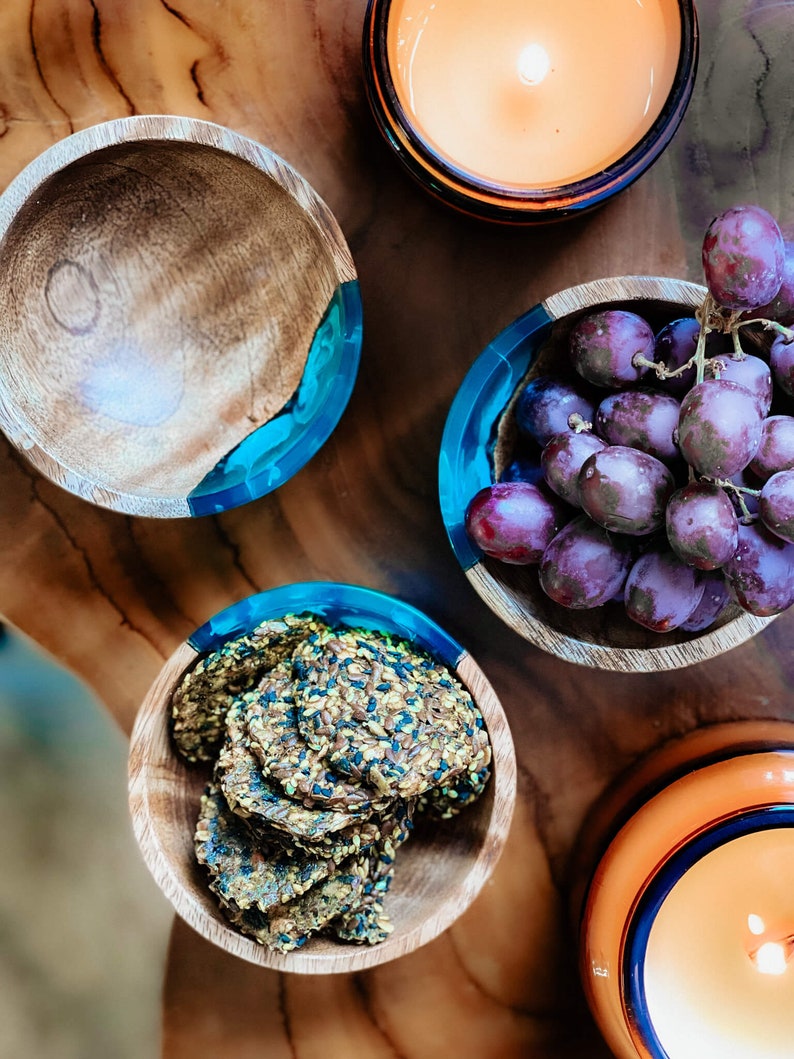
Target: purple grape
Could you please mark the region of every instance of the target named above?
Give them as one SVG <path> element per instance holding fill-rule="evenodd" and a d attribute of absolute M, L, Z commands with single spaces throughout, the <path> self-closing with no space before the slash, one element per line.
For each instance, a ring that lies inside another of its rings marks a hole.
<path fill-rule="evenodd" d="M 703 241 L 702 262 L 707 285 L 712 296 L 720 305 L 733 310 L 748 310 L 767 303 L 778 293 L 783 277 L 784 253 L 784 241 L 776 220 L 765 210 L 755 205 L 740 205 L 729 209 L 718 215 L 710 224 Z"/>
<path fill-rule="evenodd" d="M 654 338 L 652 330 L 645 320 L 631 312 L 620 310 L 606 310 L 583 317 L 572 330 L 569 339 L 571 361 L 579 374 L 593 384 L 601 387 L 618 388 L 637 382 L 647 371 L 647 367 L 635 366 L 634 359 L 638 355 L 650 361 L 654 352 Z"/>
<path fill-rule="evenodd" d="M 583 515 L 569 522 L 554 538 L 545 550 L 540 567 L 540 584 L 546 594 L 556 602 L 570 609 L 588 609 L 599 606 L 613 598 L 621 589 L 631 562 L 630 544 L 624 539 L 614 537 Z"/>
<path fill-rule="evenodd" d="M 757 450 L 760 441 L 762 418 L 754 397 L 748 390 L 731 381 L 708 379 L 693 387 L 682 401 L 678 430 L 678 445 L 687 462 L 700 474 L 711 477 L 729 478 L 747 466 Z"/>
<path fill-rule="evenodd" d="M 744 315 L 748 318 L 772 319 L 786 326 L 794 324 L 794 243 L 784 240 L 784 259 L 782 283 L 777 293 L 769 303 L 760 306 Z"/>
<path fill-rule="evenodd" d="M 728 606 L 731 600 L 727 585 L 721 571 L 707 571 L 702 574 L 704 589 L 701 601 L 686 621 L 681 624 L 680 629 L 690 632 L 700 631 L 710 627 Z"/>
<path fill-rule="evenodd" d="M 675 320 L 664 326 L 656 335 L 653 359 L 658 363 L 664 364 L 668 370 L 674 371 L 688 362 L 695 354 L 701 325 L 692 316 Z M 657 387 L 671 394 L 682 395 L 695 383 L 695 366 L 693 365 L 679 376 L 665 379 L 655 378 L 654 383 Z"/>
<path fill-rule="evenodd" d="M 688 619 L 700 602 L 705 589 L 700 573 L 676 557 L 672 552 L 657 546 L 639 557 L 632 567 L 627 578 L 624 596 L 626 613 L 630 619 L 652 631 L 662 633 L 675 629 Z"/>
<path fill-rule="evenodd" d="M 594 404 L 583 393 L 567 382 L 547 376 L 539 376 L 527 384 L 516 402 L 515 413 L 516 424 L 520 432 L 535 439 L 541 446 L 545 446 L 554 435 L 570 429 L 568 419 L 571 414 L 577 413 L 586 421 L 590 422 L 594 413 Z"/>
<path fill-rule="evenodd" d="M 710 358 L 706 365 L 707 376 L 720 379 L 726 379 L 744 387 L 755 396 L 762 417 L 768 415 L 771 406 L 773 389 L 771 370 L 766 362 L 752 355 L 746 355 L 740 359 L 735 357 L 721 356 Z"/>
<path fill-rule="evenodd" d="M 488 486 L 479 491 L 469 504 L 465 517 L 465 527 L 472 541 L 486 554 L 508 563 L 521 565 L 539 562 L 545 548 L 564 523 L 567 514 L 561 502 L 535 485 L 524 482 L 504 482 Z"/>
<path fill-rule="evenodd" d="M 701 570 L 712 570 L 720 567 L 733 555 L 738 543 L 738 520 L 731 501 L 722 488 L 711 482 L 701 481 L 691 483 L 675 492 L 669 500 L 666 511 L 666 526 L 669 543 L 676 555 L 684 562 Z"/>
<path fill-rule="evenodd" d="M 663 461 L 675 460 L 680 454 L 672 435 L 677 428 L 680 407 L 678 401 L 671 395 L 645 388 L 620 392 L 607 396 L 596 409 L 594 427 L 597 433 L 612 445 L 627 446 L 641 450 Z"/>
<path fill-rule="evenodd" d="M 775 536 L 760 522 L 739 525 L 739 544 L 734 555 L 722 569 L 732 594 L 742 608 L 757 616 L 765 617 L 780 613 L 794 603 L 794 546 Z"/>
<path fill-rule="evenodd" d="M 776 415 L 765 419 L 762 425 L 761 441 L 755 455 L 747 467 L 762 483 L 777 472 L 794 467 L 794 418 L 786 415 Z"/>
<path fill-rule="evenodd" d="M 790 395 L 794 395 L 794 341 L 783 335 L 777 335 L 772 344 L 770 350 L 770 363 L 774 379 L 783 391 Z"/>
<path fill-rule="evenodd" d="M 553 491 L 564 500 L 575 506 L 580 506 L 578 476 L 584 461 L 592 454 L 605 448 L 605 443 L 589 431 L 574 432 L 570 431 L 554 436 L 545 447 L 541 455 L 541 464 L 546 482 Z"/>
<path fill-rule="evenodd" d="M 789 469 L 778 472 L 770 477 L 763 487 L 759 501 L 759 510 L 760 518 L 768 529 L 779 538 L 789 542 L 794 542 L 794 470 Z"/>
<path fill-rule="evenodd" d="M 674 479 L 669 469 L 657 459 L 639 450 L 623 446 L 611 446 L 587 458 L 579 475 L 580 500 L 584 510 L 593 520 L 606 529 L 632 535 L 641 535 L 653 532 L 664 524 L 665 506 L 675 487 Z"/>

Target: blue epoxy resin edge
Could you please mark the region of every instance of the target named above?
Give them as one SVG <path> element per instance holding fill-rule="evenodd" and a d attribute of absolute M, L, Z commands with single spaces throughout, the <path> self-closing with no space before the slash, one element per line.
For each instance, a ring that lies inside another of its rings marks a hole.
<path fill-rule="evenodd" d="M 433 621 L 411 605 L 376 590 L 360 586 L 331 582 L 314 581 L 289 584 L 247 597 L 217 613 L 188 638 L 188 643 L 200 654 L 215 650 L 224 643 L 251 631 L 264 620 L 309 612 L 331 624 L 396 634 L 418 645 L 439 661 L 454 669 L 466 652 L 458 643 Z"/>
<path fill-rule="evenodd" d="M 442 516 L 453 551 L 465 571 L 480 561 L 482 554 L 471 542 L 465 530 L 464 519 L 468 504 L 478 491 L 493 482 L 492 452 L 499 420 L 506 406 L 549 335 L 553 319 L 540 303 L 515 320 L 488 344 L 467 373 L 451 405 L 442 439 L 439 461 L 439 494 Z"/>
<path fill-rule="evenodd" d="M 189 495 L 187 501 L 192 516 L 215 514 L 238 506 L 265 495 L 284 483 L 306 464 L 327 440 L 338 423 L 351 395 L 359 367 L 362 338 L 362 307 L 359 283 L 353 279 L 337 287 L 318 327 L 308 354 L 301 381 L 294 395 L 279 413 L 245 438 L 225 456 Z"/>
<path fill-rule="evenodd" d="M 654 1059 L 671 1059 L 655 1030 L 648 1011 L 645 988 L 645 960 L 651 932 L 655 919 L 668 895 L 687 870 L 709 853 L 735 839 L 758 831 L 780 828 L 794 829 L 794 804 L 776 804 L 748 810 L 715 825 L 693 839 L 671 856 L 653 879 L 640 900 L 634 913 L 627 933 L 623 971 L 623 995 L 627 997 L 626 1013 L 637 1029 L 645 1045 Z"/>

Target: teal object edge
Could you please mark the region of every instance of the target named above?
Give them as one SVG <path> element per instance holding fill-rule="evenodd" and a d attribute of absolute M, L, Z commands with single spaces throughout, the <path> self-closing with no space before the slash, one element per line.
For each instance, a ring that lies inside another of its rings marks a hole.
<path fill-rule="evenodd" d="M 188 638 L 188 642 L 200 655 L 215 650 L 228 641 L 250 632 L 265 620 L 279 618 L 285 615 L 310 613 L 333 625 L 395 634 L 421 647 L 434 658 L 455 669 L 466 652 L 457 642 L 431 619 L 410 604 L 371 588 L 335 582 L 313 581 L 284 585 L 244 598 L 214 615 Z"/>
<path fill-rule="evenodd" d="M 359 367 L 363 328 L 362 304 L 358 280 L 351 280 L 337 287 L 315 333 L 298 388 L 280 412 L 245 438 L 221 460 L 189 494 L 187 500 L 191 517 L 215 514 L 264 496 L 288 480 L 312 458 L 327 440 L 337 425 L 351 395 Z"/>
<path fill-rule="evenodd" d="M 516 319 L 487 345 L 468 371 L 451 405 L 442 438 L 439 459 L 439 497 L 442 517 L 453 551 L 464 570 L 471 569 L 482 557 L 482 553 L 471 541 L 465 529 L 465 513 L 468 505 L 477 492 L 494 481 L 493 455 L 499 421 L 504 410 L 549 335 L 553 319 L 541 303 Z"/>

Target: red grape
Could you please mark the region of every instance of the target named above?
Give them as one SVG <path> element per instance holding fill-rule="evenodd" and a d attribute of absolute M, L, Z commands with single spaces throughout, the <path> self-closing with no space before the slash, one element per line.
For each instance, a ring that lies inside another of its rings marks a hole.
<path fill-rule="evenodd" d="M 631 561 L 630 545 L 624 540 L 608 533 L 582 514 L 563 527 L 546 548 L 540 565 L 540 584 L 548 596 L 559 604 L 571 609 L 588 609 L 599 606 L 616 596 L 624 583 Z"/>
<path fill-rule="evenodd" d="M 665 506 L 675 487 L 674 479 L 669 469 L 657 459 L 639 450 L 623 446 L 611 446 L 589 457 L 583 465 L 579 477 L 580 502 L 585 512 L 596 522 L 605 528 L 634 536 L 654 532 L 664 524 Z"/>
<path fill-rule="evenodd" d="M 669 500 L 666 511 L 666 526 L 669 543 L 675 553 L 682 561 L 702 570 L 710 570 L 720 567 L 733 555 L 738 543 L 738 520 L 731 501 L 722 488 L 711 482 L 701 481 L 691 483 L 676 491 Z"/>
<path fill-rule="evenodd" d="M 625 606 L 628 617 L 652 631 L 662 633 L 676 628 L 688 619 L 700 602 L 704 592 L 704 586 L 699 572 L 679 559 L 670 551 L 661 547 L 654 547 L 639 557 L 630 570 L 625 587 Z"/>
<path fill-rule="evenodd" d="M 693 387 L 682 401 L 678 431 L 679 448 L 687 461 L 698 473 L 711 477 L 728 478 L 745 468 L 754 455 L 760 442 L 762 418 L 755 399 L 749 391 L 731 381 L 709 379 Z"/>
<path fill-rule="evenodd" d="M 545 548 L 564 523 L 567 513 L 560 501 L 533 484 L 517 481 L 492 484 L 480 490 L 470 502 L 465 517 L 466 530 L 475 544 L 486 554 L 511 564 L 527 564 L 539 562 Z"/>
<path fill-rule="evenodd" d="M 747 355 L 742 358 L 722 356 L 712 358 L 707 362 L 706 369 L 710 377 L 729 380 L 743 387 L 753 394 L 758 404 L 760 414 L 763 418 L 768 414 L 772 401 L 773 383 L 770 369 L 766 362 L 755 356 Z"/>
<path fill-rule="evenodd" d="M 578 373 L 593 384 L 602 387 L 619 388 L 638 381 L 647 371 L 647 367 L 635 366 L 634 358 L 638 355 L 651 361 L 654 351 L 654 335 L 648 323 L 636 314 L 621 310 L 608 310 L 583 317 L 572 330 L 569 338 L 571 360 Z"/>
<path fill-rule="evenodd" d="M 665 365 L 668 370 L 673 371 L 687 363 L 695 355 L 700 329 L 700 325 L 694 317 L 685 317 L 673 321 L 663 327 L 658 333 L 655 340 L 654 360 Z M 695 383 L 695 366 L 693 365 L 680 375 L 665 379 L 654 378 L 655 385 L 667 392 L 679 395 L 684 393 Z"/>
<path fill-rule="evenodd" d="M 782 282 L 784 259 L 784 241 L 776 220 L 765 210 L 755 205 L 740 205 L 724 211 L 711 222 L 703 241 L 702 262 L 707 285 L 713 297 L 720 305 L 733 310 L 753 309 L 770 301 L 777 294 Z"/>
<path fill-rule="evenodd" d="M 759 500 L 759 516 L 768 529 L 778 537 L 789 542 L 794 542 L 794 470 L 789 469 L 778 472 L 770 477 L 763 487 Z"/>
<path fill-rule="evenodd" d="M 794 467 L 794 418 L 786 415 L 776 415 L 765 419 L 762 425 L 761 441 L 755 455 L 747 468 L 763 482 L 776 473 Z"/>
<path fill-rule="evenodd" d="M 607 396 L 596 409 L 594 427 L 598 434 L 612 445 L 621 445 L 639 449 L 663 461 L 675 460 L 680 454 L 672 435 L 677 428 L 680 407 L 678 401 L 671 395 L 644 388 L 642 389 L 621 391 Z"/>
<path fill-rule="evenodd" d="M 794 324 L 794 242 L 784 241 L 784 259 L 782 283 L 777 293 L 771 301 L 752 310 L 745 314 L 749 318 L 771 319 L 787 326 Z"/>
<path fill-rule="evenodd" d="M 535 439 L 541 446 L 545 446 L 554 435 L 569 429 L 569 416 L 574 413 L 579 414 L 585 421 L 591 421 L 594 411 L 594 404 L 580 391 L 565 381 L 546 376 L 538 376 L 527 384 L 516 402 L 515 413 L 517 428 L 524 434 Z"/>
<path fill-rule="evenodd" d="M 700 631 L 711 626 L 722 613 L 730 603 L 730 594 L 726 583 L 721 571 L 707 571 L 702 574 L 704 589 L 701 601 L 686 621 L 681 624 L 680 628 L 685 631 Z"/>
<path fill-rule="evenodd" d="M 541 464 L 546 481 L 551 489 L 564 500 L 575 506 L 580 506 L 578 477 L 582 464 L 592 454 L 605 448 L 605 443 L 589 431 L 574 432 L 570 431 L 554 436 L 545 447 L 541 455 Z"/>
<path fill-rule="evenodd" d="M 739 526 L 739 544 L 734 555 L 722 569 L 733 596 L 744 609 L 755 615 L 764 617 L 780 613 L 794 603 L 794 545 L 785 542 L 770 532 L 761 522 Z"/>
<path fill-rule="evenodd" d="M 778 335 L 774 340 L 770 349 L 770 362 L 774 379 L 783 391 L 790 395 L 794 395 L 794 340 L 789 339 L 784 335 Z"/>

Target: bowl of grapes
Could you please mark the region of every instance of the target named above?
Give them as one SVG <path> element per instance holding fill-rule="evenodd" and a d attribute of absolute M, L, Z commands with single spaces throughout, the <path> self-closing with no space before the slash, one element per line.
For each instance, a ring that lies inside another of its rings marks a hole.
<path fill-rule="evenodd" d="M 794 249 L 771 214 L 757 205 L 737 205 L 714 217 L 705 234 L 702 252 L 704 284 L 647 276 L 625 276 L 589 282 L 554 294 L 512 322 L 486 347 L 469 370 L 449 410 L 440 452 L 439 485 L 442 514 L 452 549 L 476 592 L 511 628 L 533 644 L 571 662 L 609 670 L 643 672 L 673 669 L 707 660 L 748 640 L 794 602 Z"/>

